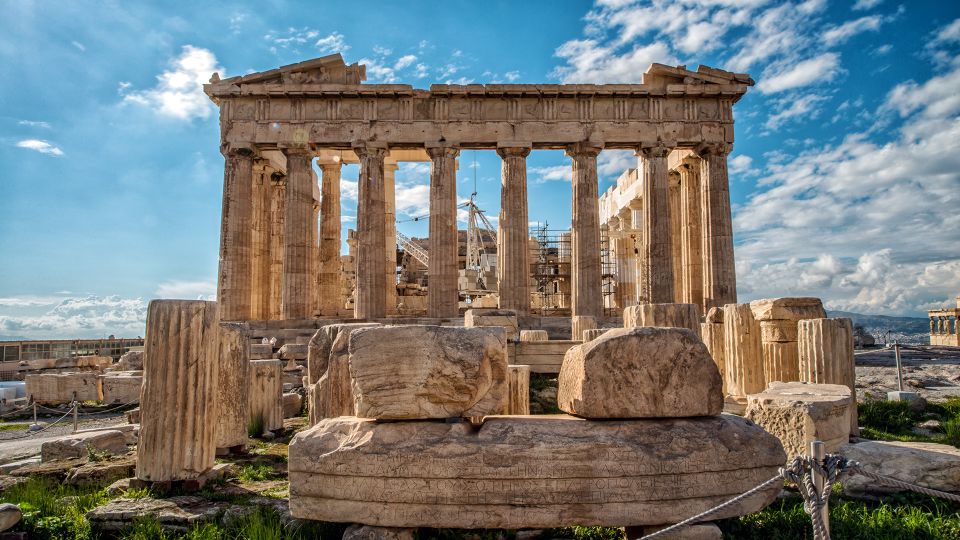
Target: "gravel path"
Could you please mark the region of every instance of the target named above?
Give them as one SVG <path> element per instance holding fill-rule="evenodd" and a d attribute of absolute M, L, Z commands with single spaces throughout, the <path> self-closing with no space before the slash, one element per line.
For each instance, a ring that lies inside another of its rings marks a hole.
<path fill-rule="evenodd" d="M 42 443 L 62 436 L 71 434 L 73 430 L 72 416 L 69 415 L 59 423 L 41 432 L 29 432 L 25 430 L 14 430 L 0 431 L 0 463 L 6 463 L 28 458 L 39 454 Z M 98 414 L 86 417 L 81 416 L 78 426 L 81 430 L 88 429 L 108 428 L 128 423 L 124 412 L 112 412 L 104 414 Z M 32 423 L 32 417 L 25 418 L 8 419 L 9 423 Z M 38 417 L 40 423 L 52 422 L 61 416 Z"/>
<path fill-rule="evenodd" d="M 960 396 L 960 348 L 948 347 L 912 346 L 908 348 L 900 348 L 904 374 L 904 390 L 918 392 L 920 396 L 930 401 L 941 401 L 954 396 Z M 897 390 L 897 377 L 895 355 L 892 349 L 858 351 L 856 357 L 856 382 L 858 399 L 863 400 L 868 393 L 878 398 L 885 398 L 887 392 Z"/>

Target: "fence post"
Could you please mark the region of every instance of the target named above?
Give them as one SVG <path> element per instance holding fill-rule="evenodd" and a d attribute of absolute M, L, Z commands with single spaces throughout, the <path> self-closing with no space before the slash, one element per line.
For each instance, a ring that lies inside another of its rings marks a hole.
<path fill-rule="evenodd" d="M 894 342 L 895 362 L 896 360 L 897 373 L 898 391 L 903 392 L 903 380 L 902 365 L 900 349 L 899 343 L 897 339 Z"/>
<path fill-rule="evenodd" d="M 812 460 L 811 474 L 814 486 L 818 493 L 822 493 L 826 482 L 826 479 L 822 473 L 824 463 L 826 456 L 825 446 L 822 441 L 817 440 L 810 442 L 810 452 Z M 828 539 L 830 534 L 829 510 L 826 495 L 823 499 L 824 504 L 819 511 L 821 519 L 825 529 Z"/>
<path fill-rule="evenodd" d="M 33 424 L 37 426 L 37 405 L 35 401 L 34 402 L 31 396 L 32 407 L 33 417 Z"/>
<path fill-rule="evenodd" d="M 74 399 L 73 406 L 73 433 L 76 433 L 78 429 L 78 409 L 79 403 Z"/>

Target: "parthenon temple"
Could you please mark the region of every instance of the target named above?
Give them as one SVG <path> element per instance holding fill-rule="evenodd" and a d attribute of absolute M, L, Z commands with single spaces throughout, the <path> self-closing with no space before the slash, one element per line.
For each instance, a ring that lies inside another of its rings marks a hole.
<path fill-rule="evenodd" d="M 220 80 L 216 74 L 203 89 L 220 107 L 221 145 L 225 167 L 218 292 L 222 320 L 290 320 L 331 317 L 377 320 L 396 314 L 394 174 L 400 161 L 430 162 L 430 190 L 426 317 L 440 319 L 459 316 L 456 174 L 458 154 L 465 149 L 494 149 L 502 159 L 501 205 L 496 232 L 498 307 L 528 315 L 531 299 L 526 157 L 534 149 L 561 149 L 572 158 L 572 228 L 570 232 L 570 312 L 575 339 L 583 329 L 595 328 L 605 306 L 621 308 L 643 302 L 682 302 L 698 304 L 703 311 L 737 301 L 727 163 L 734 136 L 732 107 L 754 82 L 747 76 L 701 66 L 696 71 L 654 63 L 643 75 L 643 84 L 546 84 L 432 85 L 428 91 L 398 84 L 365 84 L 365 65 L 347 64 L 336 54 L 267 71 Z M 343 163 L 360 164 L 353 313 L 345 312 L 341 259 L 340 174 Z M 598 200 L 598 154 L 608 149 L 631 150 L 639 157 L 639 168 L 628 171 Z M 601 235 L 609 241 L 616 270 L 614 299 L 604 299 L 601 266 Z M 312 164 L 315 159 L 322 173 L 318 183 Z"/>

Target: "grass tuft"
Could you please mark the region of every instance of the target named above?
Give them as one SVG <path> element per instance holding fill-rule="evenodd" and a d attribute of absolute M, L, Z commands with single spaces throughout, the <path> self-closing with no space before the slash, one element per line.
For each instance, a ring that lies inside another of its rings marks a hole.
<path fill-rule="evenodd" d="M 252 438 L 258 438 L 262 436 L 265 430 L 265 419 L 262 412 L 259 412 L 252 416 L 248 424 L 248 436 Z"/>

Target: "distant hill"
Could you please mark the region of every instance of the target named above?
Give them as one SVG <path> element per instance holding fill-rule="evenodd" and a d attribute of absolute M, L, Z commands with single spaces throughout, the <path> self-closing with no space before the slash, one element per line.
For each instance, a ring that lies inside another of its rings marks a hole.
<path fill-rule="evenodd" d="M 849 312 L 827 310 L 828 317 L 843 317 L 850 318 L 855 326 L 858 325 L 863 326 L 867 333 L 873 335 L 880 342 L 885 335 L 891 340 L 895 339 L 903 343 L 927 343 L 929 339 L 929 319 L 925 318 L 872 315 Z"/>

